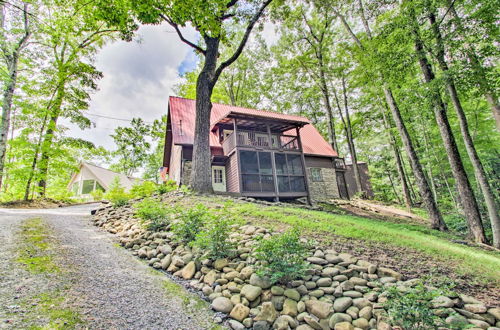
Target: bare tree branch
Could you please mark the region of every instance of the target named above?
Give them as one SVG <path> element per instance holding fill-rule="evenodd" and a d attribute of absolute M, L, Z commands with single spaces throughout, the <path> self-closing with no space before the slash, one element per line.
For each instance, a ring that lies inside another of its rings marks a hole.
<path fill-rule="evenodd" d="M 226 6 L 228 8 L 230 8 L 234 6 L 239 0 L 232 0 L 228 2 Z"/>
<path fill-rule="evenodd" d="M 273 1 L 271 0 L 266 0 L 259 9 L 254 15 L 250 21 L 247 27 L 244 35 L 238 47 L 232 56 L 227 60 L 222 63 L 217 69 L 214 77 L 214 81 L 216 81 L 224 69 L 236 61 L 241 54 L 247 42 L 251 32 L 253 28 L 258 20 L 262 15 L 267 6 Z"/>
<path fill-rule="evenodd" d="M 206 51 L 202 48 L 190 41 L 185 38 L 179 28 L 177 24 L 174 22 L 167 16 L 163 14 L 160 14 L 163 20 L 164 20 L 175 29 L 181 41 L 193 48 L 204 55 L 206 54 Z"/>

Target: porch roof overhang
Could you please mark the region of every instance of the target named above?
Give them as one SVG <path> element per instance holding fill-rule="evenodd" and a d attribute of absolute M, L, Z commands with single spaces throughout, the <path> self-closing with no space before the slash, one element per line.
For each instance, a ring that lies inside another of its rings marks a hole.
<path fill-rule="evenodd" d="M 217 166 L 225 166 L 226 162 L 227 162 L 228 156 L 224 155 L 213 155 L 211 159 L 211 164 Z"/>
<path fill-rule="evenodd" d="M 262 123 L 266 122 L 272 131 L 285 132 L 298 127 L 302 127 L 311 123 L 307 119 L 297 116 L 292 116 L 273 113 L 272 114 L 261 111 L 264 114 L 251 114 L 235 111 L 228 111 L 211 123 L 211 130 L 213 131 L 216 125 L 232 125 L 234 118 L 238 119 L 238 124 L 251 128 L 262 128 Z"/>

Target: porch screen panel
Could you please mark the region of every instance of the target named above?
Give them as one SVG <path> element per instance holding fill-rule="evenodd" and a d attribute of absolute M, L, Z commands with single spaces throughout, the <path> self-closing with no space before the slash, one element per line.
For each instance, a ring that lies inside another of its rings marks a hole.
<path fill-rule="evenodd" d="M 280 193 L 297 192 L 305 192 L 306 190 L 304 174 L 304 168 L 303 170 L 301 155 L 288 153 L 288 154 L 275 153 L 275 157 L 276 171 L 277 173 L 278 189 Z"/>
<path fill-rule="evenodd" d="M 274 184 L 272 166 L 271 152 L 261 152 L 241 150 L 240 154 L 242 185 L 243 192 L 274 192 Z"/>
<path fill-rule="evenodd" d="M 259 172 L 259 167 L 257 153 L 252 151 L 241 151 L 240 154 L 241 169 L 243 174 L 258 174 Z"/>
<path fill-rule="evenodd" d="M 272 166 L 271 153 L 269 152 L 259 152 L 258 154 L 259 158 L 260 172 L 261 175 L 272 175 Z"/>
<path fill-rule="evenodd" d="M 289 174 L 298 175 L 303 175 L 302 163 L 300 155 L 292 154 L 287 154 L 287 161 L 289 170 Z"/>
<path fill-rule="evenodd" d="M 286 154 L 276 153 L 275 154 L 275 160 L 276 170 L 276 174 L 280 175 L 289 173 L 288 172 L 286 157 Z"/>
<path fill-rule="evenodd" d="M 242 181 L 243 191 L 250 192 L 259 192 L 261 191 L 259 179 L 259 175 L 249 174 L 242 174 Z"/>

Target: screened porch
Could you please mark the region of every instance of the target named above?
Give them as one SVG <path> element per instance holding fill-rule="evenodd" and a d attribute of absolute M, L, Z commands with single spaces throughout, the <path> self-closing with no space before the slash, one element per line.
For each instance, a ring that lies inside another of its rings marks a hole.
<path fill-rule="evenodd" d="M 298 197 L 307 195 L 306 183 L 304 173 L 305 173 L 300 153 L 291 153 L 271 151 L 256 151 L 243 149 L 238 151 L 239 153 L 241 192 L 246 195 L 265 196 L 292 197 Z"/>

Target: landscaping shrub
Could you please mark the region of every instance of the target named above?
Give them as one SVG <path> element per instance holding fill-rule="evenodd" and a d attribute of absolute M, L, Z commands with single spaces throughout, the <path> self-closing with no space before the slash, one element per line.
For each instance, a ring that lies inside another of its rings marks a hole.
<path fill-rule="evenodd" d="M 186 209 L 181 211 L 178 215 L 178 220 L 172 224 L 172 229 L 175 234 L 175 239 L 185 244 L 187 244 L 195 240 L 198 233 L 202 230 L 204 223 L 208 222 L 213 216 L 206 207 L 201 204 L 197 204 L 195 207 Z"/>
<path fill-rule="evenodd" d="M 143 198 L 152 196 L 156 191 L 157 189 L 157 184 L 153 182 L 149 181 L 137 181 L 132 187 L 130 191 L 131 196 L 134 198 Z"/>
<path fill-rule="evenodd" d="M 228 239 L 233 225 L 239 224 L 240 220 L 230 215 L 228 211 L 228 204 L 223 209 L 213 213 L 208 217 L 203 230 L 196 235 L 196 239 L 192 243 L 192 245 L 206 251 L 207 257 L 218 258 L 229 257 L 235 254 L 235 244 Z"/>
<path fill-rule="evenodd" d="M 151 198 L 147 198 L 135 204 L 134 206 L 136 210 L 135 215 L 142 220 L 142 223 L 148 231 L 158 231 L 165 228 L 169 223 L 169 219 L 170 211 L 168 207 L 162 203 Z"/>
<path fill-rule="evenodd" d="M 159 194 L 164 194 L 177 189 L 178 187 L 176 182 L 172 180 L 169 180 L 165 182 L 158 185 L 157 184 L 156 191 Z"/>
<path fill-rule="evenodd" d="M 300 241 L 300 235 L 299 230 L 295 228 L 284 233 L 272 236 L 271 238 L 261 240 L 256 249 L 256 259 L 264 262 L 258 271 L 259 275 L 268 276 L 274 284 L 277 282 L 284 284 L 303 275 L 308 266 L 305 260 L 310 244 L 306 243 Z"/>
<path fill-rule="evenodd" d="M 101 201 L 104 197 L 104 193 L 101 189 L 98 189 L 94 190 L 90 193 L 94 201 Z"/>
<path fill-rule="evenodd" d="M 104 194 L 104 198 L 105 198 L 110 201 L 115 208 L 127 205 L 131 197 L 127 192 L 126 194 L 124 187 L 122 187 L 119 181 L 119 178 L 116 176 L 113 180 L 108 191 Z"/>
<path fill-rule="evenodd" d="M 402 290 L 395 286 L 391 287 L 386 291 L 388 299 L 384 306 L 394 325 L 400 326 L 404 329 L 412 329 L 417 330 L 430 329 L 434 329 L 439 325 L 440 319 L 434 314 L 431 301 L 441 293 L 436 290 L 430 290 L 422 282 L 403 292 Z"/>

